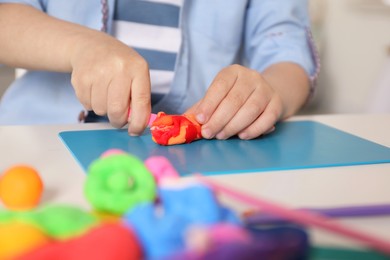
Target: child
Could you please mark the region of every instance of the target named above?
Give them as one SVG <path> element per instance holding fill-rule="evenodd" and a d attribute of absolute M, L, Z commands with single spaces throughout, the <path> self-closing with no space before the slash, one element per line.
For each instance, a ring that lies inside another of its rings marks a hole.
<path fill-rule="evenodd" d="M 273 130 L 275 122 L 295 114 L 307 100 L 318 72 L 318 64 L 309 32 L 309 20 L 307 10 L 307 0 L 226 0 L 222 1 L 192 0 L 104 0 L 100 2 L 89 0 L 0 0 L 0 63 L 30 70 L 24 76 L 14 82 L 4 96 L 0 105 L 0 124 L 68 123 L 76 122 L 79 112 L 84 109 L 93 111 L 98 115 L 106 115 L 113 126 L 122 127 L 128 123 L 129 135 L 139 135 L 146 127 L 152 107 L 154 112 L 163 111 L 170 114 L 192 113 L 202 125 L 202 137 L 224 139 L 237 135 L 243 139 L 251 139 Z M 166 21 L 165 17 L 178 19 L 176 23 Z M 161 73 L 150 76 L 153 70 Z M 151 98 L 157 96 L 153 104 Z"/>

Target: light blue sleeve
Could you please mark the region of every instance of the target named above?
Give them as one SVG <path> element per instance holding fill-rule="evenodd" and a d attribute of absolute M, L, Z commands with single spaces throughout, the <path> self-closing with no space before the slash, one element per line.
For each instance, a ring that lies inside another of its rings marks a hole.
<path fill-rule="evenodd" d="M 43 1 L 37 0 L 0 0 L 0 4 L 3 3 L 13 3 L 26 4 L 34 7 L 35 8 L 40 9 L 38 10 L 44 11 L 44 6 Z"/>
<path fill-rule="evenodd" d="M 310 31 L 310 23 L 307 0 L 253 0 L 249 2 L 246 21 L 244 54 L 249 67 L 257 70 L 262 71 L 271 65 L 280 62 L 292 62 L 301 66 L 309 76 L 312 82 L 315 81 L 319 71 L 319 61 L 317 52 Z"/>
<path fill-rule="evenodd" d="M 34 7 L 44 12 L 53 17 L 74 23 L 76 23 L 93 29 L 100 30 L 102 27 L 102 3 L 97 0 L 30 0 L 0 0 L 0 4 L 3 3 L 16 3 L 29 5 Z M 114 0 L 109 1 L 110 5 L 109 10 L 112 15 Z"/>

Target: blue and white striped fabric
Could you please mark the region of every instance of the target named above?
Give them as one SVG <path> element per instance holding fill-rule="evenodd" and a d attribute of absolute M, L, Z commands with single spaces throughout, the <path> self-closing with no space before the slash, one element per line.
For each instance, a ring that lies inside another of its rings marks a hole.
<path fill-rule="evenodd" d="M 150 70 L 152 90 L 153 96 L 162 96 L 169 92 L 170 87 L 173 77 L 176 58 L 181 42 L 181 32 L 179 28 L 179 17 L 182 0 L 117 0 L 114 13 L 113 30 L 114 36 L 121 41 L 134 49 L 145 58 L 149 65 Z"/>

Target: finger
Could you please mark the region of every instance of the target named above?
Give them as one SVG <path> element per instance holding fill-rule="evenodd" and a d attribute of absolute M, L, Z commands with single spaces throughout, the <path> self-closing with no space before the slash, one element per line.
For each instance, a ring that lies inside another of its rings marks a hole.
<path fill-rule="evenodd" d="M 142 133 L 146 127 L 148 123 L 150 117 L 151 111 L 151 90 L 149 73 L 147 72 L 142 75 L 140 75 L 133 80 L 131 88 L 130 101 L 131 112 L 129 120 L 129 126 L 128 130 L 130 135 L 138 135 Z"/>
<path fill-rule="evenodd" d="M 132 82 L 130 77 L 123 77 L 114 79 L 109 86 L 108 90 L 107 99 L 107 114 L 111 124 L 115 127 L 120 128 L 127 124 L 128 118 L 128 113 L 130 102 L 130 90 Z"/>
<path fill-rule="evenodd" d="M 91 106 L 93 111 L 98 115 L 103 116 L 107 114 L 107 104 L 108 86 L 110 85 L 110 81 L 108 80 L 102 80 L 98 81 L 95 81 L 92 86 L 91 91 Z"/>
<path fill-rule="evenodd" d="M 275 130 L 275 126 L 272 126 L 270 129 L 265 132 L 264 131 L 264 135 L 270 134 L 271 133 Z"/>
<path fill-rule="evenodd" d="M 217 108 L 220 103 L 225 97 L 230 90 L 234 85 L 238 76 L 236 71 L 233 70 L 229 67 L 222 70 L 217 75 L 208 89 L 204 97 L 200 102 L 196 108 L 196 118 L 199 123 L 204 124 L 209 120 L 211 116 Z"/>
<path fill-rule="evenodd" d="M 274 97 L 267 106 L 262 114 L 249 126 L 243 130 L 238 134 L 239 138 L 246 140 L 256 138 L 265 133 L 271 132 L 276 122 L 280 119 L 282 112 L 282 106 L 280 98 L 274 95 Z"/>
<path fill-rule="evenodd" d="M 80 102 L 84 107 L 87 110 L 92 110 L 91 100 L 91 96 L 92 82 L 88 74 L 79 73 L 77 72 L 73 72 L 71 78 L 71 83 L 75 91 L 76 96 Z"/>
<path fill-rule="evenodd" d="M 221 132 L 236 115 L 236 114 L 242 107 L 248 99 L 256 89 L 256 85 L 252 82 L 246 78 L 238 78 L 235 83 L 233 87 L 226 96 L 220 103 L 206 124 L 202 126 L 202 135 L 206 138 L 211 138 Z"/>
<path fill-rule="evenodd" d="M 256 88 L 256 89 L 236 114 L 216 136 L 217 139 L 226 139 L 240 132 L 252 124 L 263 112 L 266 107 L 270 101 L 271 97 L 267 97 L 267 96 L 260 88 Z"/>

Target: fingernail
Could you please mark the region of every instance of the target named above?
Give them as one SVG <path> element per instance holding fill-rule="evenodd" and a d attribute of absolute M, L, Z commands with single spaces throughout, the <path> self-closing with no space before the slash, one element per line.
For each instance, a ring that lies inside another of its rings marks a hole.
<path fill-rule="evenodd" d="M 204 114 L 197 114 L 196 117 L 196 121 L 197 119 L 198 123 L 202 124 L 205 123 L 205 118 Z"/>
<path fill-rule="evenodd" d="M 268 134 L 273 132 L 275 129 L 274 125 L 273 127 L 264 133 L 264 134 Z"/>
<path fill-rule="evenodd" d="M 244 132 L 245 133 L 240 133 L 239 136 L 240 139 L 244 140 L 248 139 L 248 134 Z"/>
<path fill-rule="evenodd" d="M 207 139 L 208 139 L 212 138 L 212 134 L 210 130 L 206 128 L 202 128 L 201 132 L 203 137 Z"/>
<path fill-rule="evenodd" d="M 217 134 L 216 137 L 218 139 L 223 140 L 221 139 L 226 139 L 224 134 L 225 133 L 221 132 Z"/>
<path fill-rule="evenodd" d="M 140 135 L 138 134 L 129 132 L 130 137 L 131 136 L 134 136 L 135 137 Z"/>

